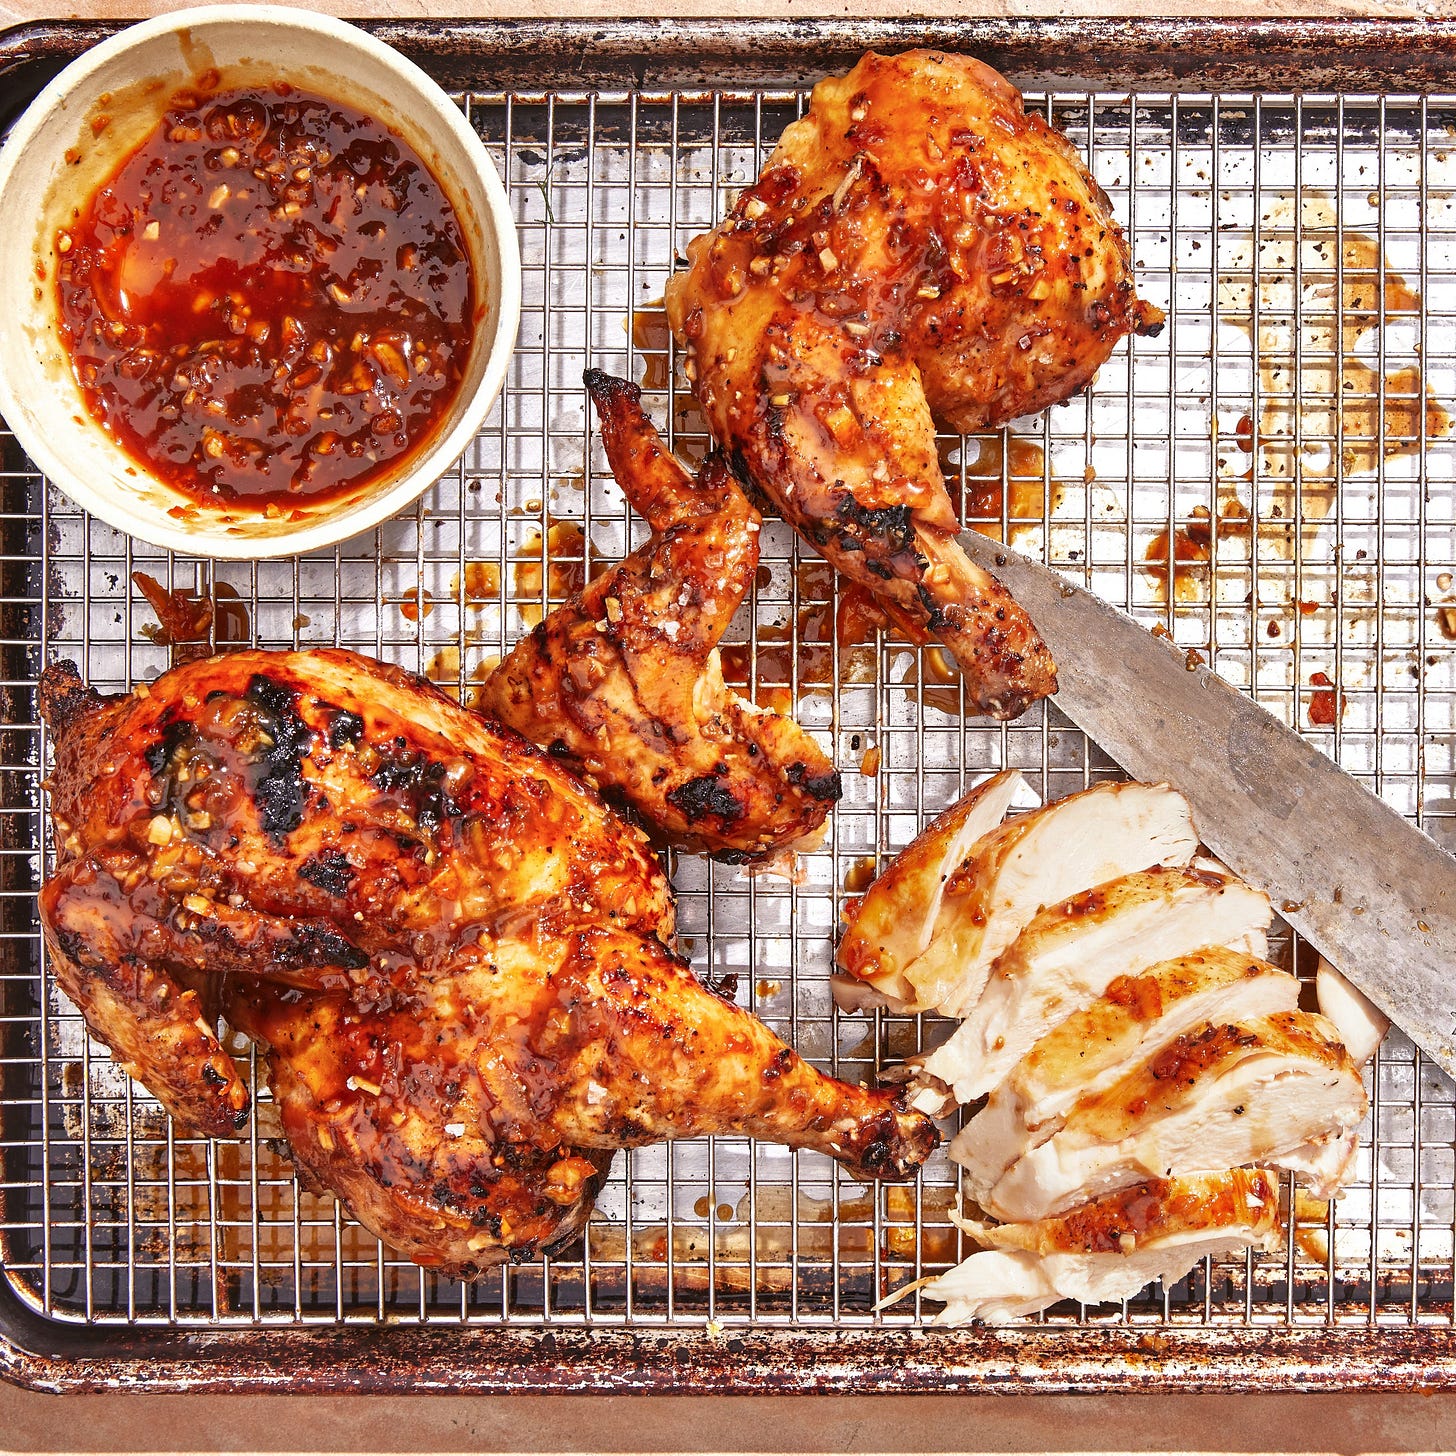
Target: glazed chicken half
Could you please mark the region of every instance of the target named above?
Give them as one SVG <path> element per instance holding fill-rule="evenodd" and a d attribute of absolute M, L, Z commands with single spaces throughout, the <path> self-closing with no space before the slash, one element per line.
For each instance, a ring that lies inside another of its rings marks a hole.
<path fill-rule="evenodd" d="M 217 1036 L 218 1015 L 262 1044 L 283 1127 L 304 1181 L 330 1190 L 389 1246 L 458 1277 L 562 1244 L 584 1224 L 615 1148 L 726 1130 L 829 1153 L 859 1177 L 904 1177 L 936 1144 L 934 1127 L 883 1092 L 853 1087 L 817 1073 L 752 1016 L 702 986 L 672 949 L 672 892 L 644 837 L 551 759 L 408 674 L 341 650 L 289 654 L 246 651 L 181 666 L 128 696 L 104 700 L 85 689 L 68 663 L 42 674 L 42 714 L 57 736 L 51 792 L 59 863 L 39 902 L 57 981 L 120 1060 L 183 1125 L 217 1137 L 237 1133 L 249 1118 L 248 1091 Z"/>
<path fill-rule="evenodd" d="M 916 639 L 938 636 L 961 665 L 973 706 L 996 717 L 1012 717 L 1056 687 L 1054 664 L 1031 623 L 1001 586 L 967 559 L 955 540 L 958 524 L 935 449 L 934 420 L 963 433 L 996 426 L 1068 398 L 1085 387 L 1123 335 L 1156 332 L 1162 314 L 1135 298 L 1128 250 L 1105 197 L 1064 136 L 1023 108 L 1021 95 L 995 71 L 968 57 L 917 51 L 893 57 L 867 54 L 848 75 L 819 83 L 807 115 L 787 128 L 758 182 L 742 194 L 724 223 L 688 245 L 690 266 L 666 285 L 666 311 L 711 431 L 738 468 L 839 571 L 872 589 L 891 618 Z"/>
<path fill-rule="evenodd" d="M 609 465 L 631 504 L 653 529 L 651 539 L 541 622 L 504 660 L 485 684 L 478 707 L 588 775 L 608 798 L 627 804 L 669 843 L 737 863 L 814 842 L 841 789 L 839 774 L 813 739 L 790 718 L 758 707 L 724 685 L 717 645 L 755 577 L 761 519 L 732 478 L 721 454 L 711 455 L 695 480 L 666 448 L 641 408 L 638 387 L 594 370 L 584 377 L 598 412 Z"/>

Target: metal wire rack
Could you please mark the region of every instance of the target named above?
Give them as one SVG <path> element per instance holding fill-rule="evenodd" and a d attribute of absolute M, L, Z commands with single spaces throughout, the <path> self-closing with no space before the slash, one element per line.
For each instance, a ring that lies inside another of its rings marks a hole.
<path fill-rule="evenodd" d="M 803 90 L 747 87 L 694 93 L 633 89 L 460 95 L 507 183 L 520 229 L 526 305 L 505 397 L 463 461 L 411 511 L 332 552 L 233 566 L 159 553 L 79 513 L 6 444 L 3 622 L 9 721 L 0 731 L 4 892 L 0 1264 L 16 1301 L 52 1324 L 185 1330 L 354 1324 L 698 1331 L 919 1329 L 937 1307 L 916 1297 L 875 1314 L 880 1295 L 969 1253 L 949 1220 L 956 1171 L 941 1155 L 913 1188 L 862 1188 L 824 1159 L 726 1137 L 621 1155 L 586 1238 L 575 1250 L 462 1285 L 416 1269 L 295 1183 L 261 1082 L 254 1121 L 237 1143 L 186 1138 L 94 1041 L 45 973 L 32 898 L 50 851 L 33 683 L 42 661 L 73 656 L 98 689 L 123 689 L 169 664 L 135 574 L 218 601 L 209 647 L 348 645 L 426 673 L 466 700 L 502 651 L 599 561 L 614 561 L 641 538 L 595 442 L 580 376 L 588 362 L 644 382 L 649 409 L 690 459 L 707 446 L 656 306 L 675 256 L 725 209 L 808 99 Z M 942 441 L 968 520 L 1044 557 L 1210 661 L 1450 847 L 1456 843 L 1456 438 L 1456 96 L 1056 92 L 1026 97 L 1074 138 L 1126 225 L 1143 294 L 1169 310 L 1164 335 L 1120 348 L 1086 397 L 999 435 Z M 672 865 L 685 949 L 813 1061 L 845 1077 L 870 1077 L 943 1033 L 928 1019 L 838 1014 L 827 987 L 843 897 L 979 775 L 1016 764 L 1039 796 L 1055 797 L 1118 771 L 1050 706 L 1003 727 L 966 719 L 942 659 L 889 636 L 841 639 L 833 574 L 768 521 L 758 584 L 728 638 L 728 679 L 795 710 L 845 769 L 846 799 L 794 885 L 683 856 Z M 1056 1308 L 1045 1324 L 1136 1329 L 1453 1326 L 1456 1088 L 1394 1032 L 1372 1068 L 1372 1113 L 1353 1187 L 1331 1208 L 1303 1204 L 1286 1253 L 1207 1263 L 1183 1282 L 1107 1309 Z M 1287 934 L 1282 952 L 1305 973 L 1313 965 Z"/>

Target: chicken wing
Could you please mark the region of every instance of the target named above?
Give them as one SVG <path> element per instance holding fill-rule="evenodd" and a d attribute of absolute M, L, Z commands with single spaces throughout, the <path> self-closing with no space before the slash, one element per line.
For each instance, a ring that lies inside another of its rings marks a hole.
<path fill-rule="evenodd" d="M 645 838 L 561 766 L 410 675 L 346 652 L 243 652 L 181 666 L 129 696 L 104 701 L 85 691 L 69 663 L 42 675 L 42 712 L 58 738 L 50 784 L 59 866 L 40 894 L 41 921 L 57 978 L 99 1035 L 181 1123 L 213 1135 L 233 1133 L 247 1121 L 248 1092 L 217 1036 L 217 1014 L 264 1044 L 270 1081 L 302 1176 L 335 1192 L 362 1223 L 418 1262 L 469 1278 L 491 1264 L 558 1246 L 583 1225 L 615 1148 L 725 1130 L 826 1152 L 860 1177 L 906 1176 L 937 1143 L 933 1125 L 885 1092 L 849 1086 L 814 1071 L 751 1015 L 702 986 L 672 949 L 672 891 Z"/>
<path fill-rule="evenodd" d="M 994 426 L 1065 399 L 1084 388 L 1124 334 L 1157 332 L 1162 315 L 1134 297 L 1128 250 L 1105 197 L 1062 134 L 1023 108 L 1020 94 L 996 72 L 970 58 L 916 51 L 893 57 L 867 54 L 848 75 L 820 82 L 807 115 L 787 128 L 758 182 L 743 193 L 722 225 L 688 245 L 689 267 L 666 285 L 667 314 L 712 433 L 744 477 L 771 498 L 794 528 L 842 573 L 872 589 L 893 619 L 915 637 L 938 636 L 961 665 L 974 706 L 1007 719 L 1055 689 L 1055 665 L 1033 626 L 1002 587 L 967 559 L 955 539 L 958 524 L 935 451 L 933 417 L 962 432 Z"/>
<path fill-rule="evenodd" d="M 816 742 L 790 718 L 759 708 L 725 687 L 716 646 L 754 579 L 759 553 L 760 517 L 735 484 L 721 455 L 710 456 L 696 481 L 666 449 L 641 407 L 638 387 L 590 370 L 585 379 L 598 411 L 608 460 L 629 501 L 653 528 L 650 540 L 540 623 L 497 668 L 485 685 L 478 707 L 585 773 L 611 799 L 626 803 L 670 843 L 736 862 L 811 843 L 840 794 L 840 777 Z"/>

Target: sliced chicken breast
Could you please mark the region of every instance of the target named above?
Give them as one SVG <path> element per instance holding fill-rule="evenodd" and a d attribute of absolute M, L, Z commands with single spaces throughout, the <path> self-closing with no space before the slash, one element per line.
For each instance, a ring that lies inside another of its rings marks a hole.
<path fill-rule="evenodd" d="M 1045 905 L 1053 905 L 1084 890 L 1157 865 L 1184 866 L 1192 859 L 1199 843 L 1186 801 L 1167 785 L 1102 784 L 1009 821 L 982 838 L 947 883 L 930 944 L 905 972 L 917 1009 L 934 1009 L 963 1017 L 979 1000 L 992 964 Z"/>
<path fill-rule="evenodd" d="M 1024 780 L 1018 771 L 1008 769 L 979 784 L 942 813 L 885 868 L 846 914 L 846 927 L 837 952 L 838 963 L 844 971 L 875 988 L 896 1010 L 920 1010 L 904 971 L 927 949 L 934 933 L 946 885 L 979 840 L 999 826 Z"/>
<path fill-rule="evenodd" d="M 1254 956 L 1217 946 L 1163 962 L 1139 976 L 1118 976 L 1101 996 L 1042 1037 L 992 1092 L 984 1108 L 960 1132 L 950 1146 L 951 1157 L 966 1169 L 968 1191 L 980 1202 L 1014 1163 L 1057 1133 L 1079 1099 L 1111 1087 L 1128 1069 L 1204 1023 L 1227 1024 L 1298 1009 L 1300 987 L 1297 978 Z"/>
<path fill-rule="evenodd" d="M 981 997 L 952 1038 L 923 1058 L 922 1075 L 931 1087 L 944 1083 L 957 1103 L 966 1104 L 989 1092 L 1046 1032 L 1099 997 L 1115 979 L 1205 947 L 1223 946 L 1262 957 L 1272 910 L 1267 896 L 1228 874 L 1204 868 L 1172 869 L 1158 867 L 1094 887 L 1039 912 L 995 963 Z"/>
<path fill-rule="evenodd" d="M 1390 1027 L 1390 1020 L 1322 955 L 1316 971 L 1316 993 L 1320 1011 L 1336 1025 L 1346 1048 L 1357 1065 L 1363 1066 L 1372 1059 Z"/>
<path fill-rule="evenodd" d="M 1041 1219 L 1147 1178 L 1174 1177 L 1194 1170 L 1258 1163 L 1292 1167 L 1312 1180 L 1316 1197 L 1332 1197 L 1339 1189 L 1329 1166 L 1310 1159 L 1305 1146 L 1313 1140 L 1338 1140 L 1359 1127 L 1368 1106 L 1360 1076 L 1329 1020 L 1313 1013 L 1283 1012 L 1239 1024 L 1201 1027 L 1178 1038 L 1105 1089 L 1077 1101 L 1058 1133 L 1020 1158 L 980 1202 L 989 1213 L 1008 1222 Z"/>
<path fill-rule="evenodd" d="M 1236 1169 L 1147 1182 L 1103 1197 L 1064 1216 L 1021 1224 L 989 1225 L 956 1219 L 963 1229 L 987 1247 L 923 1286 L 926 1296 L 946 1303 L 932 1323 L 953 1326 L 976 1320 L 999 1322 L 1034 1314 L 1065 1298 L 1093 1304 L 1127 1299 L 1156 1279 L 1168 1286 L 1185 1276 L 1203 1257 L 1254 1248 L 1269 1250 L 1278 1246 L 1281 1231 L 1277 1183 L 1268 1171 Z"/>
<path fill-rule="evenodd" d="M 1358 1131 L 1353 1129 L 1335 1130 L 1312 1138 L 1281 1157 L 1281 1165 L 1297 1174 L 1310 1189 L 1312 1197 L 1319 1199 L 1333 1198 L 1343 1189 L 1352 1176 L 1359 1145 Z"/>

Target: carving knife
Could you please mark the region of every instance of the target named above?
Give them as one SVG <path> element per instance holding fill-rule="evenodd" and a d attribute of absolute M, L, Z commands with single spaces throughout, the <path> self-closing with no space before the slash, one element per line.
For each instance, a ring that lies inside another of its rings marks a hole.
<path fill-rule="evenodd" d="M 1083 588 L 980 533 L 967 531 L 959 539 L 972 560 L 1003 582 L 1034 621 L 1056 660 L 1060 687 L 1052 702 L 1135 779 L 1172 784 L 1189 800 L 1202 841 L 1240 876 L 1269 894 L 1276 910 L 1449 1074 L 1456 1078 L 1456 859 L 1285 725 L 1206 666 Z"/>

